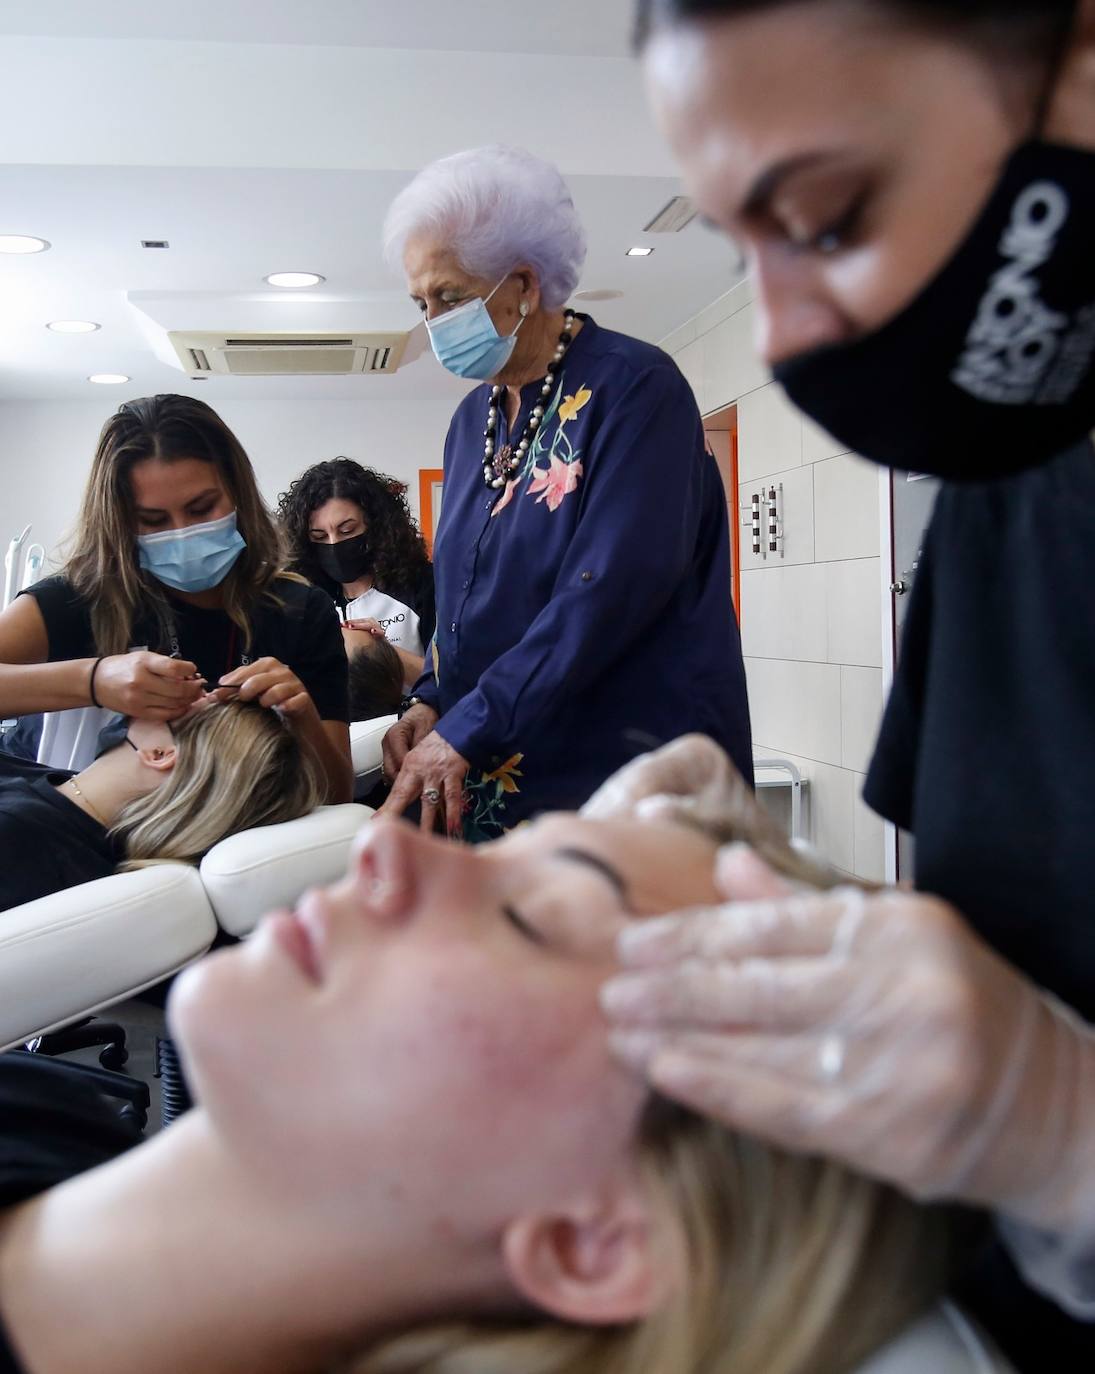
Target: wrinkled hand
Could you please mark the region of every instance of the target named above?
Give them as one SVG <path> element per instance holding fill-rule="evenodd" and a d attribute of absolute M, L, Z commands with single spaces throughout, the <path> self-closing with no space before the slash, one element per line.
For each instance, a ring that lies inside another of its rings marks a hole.
<path fill-rule="evenodd" d="M 420 743 L 433 729 L 439 718 L 439 714 L 429 706 L 420 703 L 411 707 L 387 732 L 382 743 L 382 774 L 390 782 L 396 781 L 408 753 Z"/>
<path fill-rule="evenodd" d="M 210 696 L 217 701 L 255 701 L 261 706 L 277 710 L 290 719 L 294 725 L 318 725 L 320 721 L 317 709 L 306 687 L 293 670 L 279 660 L 271 657 L 263 657 L 251 664 L 242 666 L 223 676 L 210 690 Z"/>
<path fill-rule="evenodd" d="M 740 815 L 754 806 L 751 790 L 721 747 L 705 735 L 689 734 L 631 761 L 605 782 L 582 807 L 580 815 L 592 819 L 631 817 L 642 819 L 690 818 L 699 823 L 722 820 L 729 814 Z"/>
<path fill-rule="evenodd" d="M 450 835 L 459 835 L 461 828 L 463 790 L 469 763 L 432 727 L 403 757 L 391 793 L 377 814 L 399 816 L 415 801 L 421 799 L 421 827 L 430 832 L 440 823 Z M 415 711 L 430 709 L 416 707 L 384 737 L 384 757 L 387 766 L 390 736 L 407 722 Z M 413 732 L 418 726 L 417 721 L 410 726 Z M 437 792 L 436 799 L 426 794 Z"/>
<path fill-rule="evenodd" d="M 169 721 L 181 718 L 203 694 L 205 685 L 199 677 L 194 663 L 143 650 L 106 657 L 101 661 L 95 674 L 95 696 L 103 707 L 126 716 L 152 721 Z"/>
<path fill-rule="evenodd" d="M 745 849 L 734 847 L 721 853 L 716 877 L 728 905 L 637 924 L 620 936 L 620 956 L 626 971 L 602 990 L 616 1054 L 645 1074 L 657 1089 L 729 1124 L 796 1151 L 827 1155 L 921 1197 L 959 1197 L 988 1204 L 1050 1231 L 1095 1222 L 1095 1033 L 998 957 L 945 902 L 921 894 L 841 888 L 823 894 L 795 891 Z"/>

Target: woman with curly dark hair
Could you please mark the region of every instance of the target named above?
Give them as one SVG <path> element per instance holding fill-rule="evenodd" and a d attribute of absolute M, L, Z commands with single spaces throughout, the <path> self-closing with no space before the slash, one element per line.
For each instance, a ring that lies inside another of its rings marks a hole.
<path fill-rule="evenodd" d="M 434 581 L 428 552 L 408 507 L 403 483 L 342 456 L 310 466 L 279 498 L 278 513 L 286 535 L 292 568 L 329 593 L 340 607 L 345 631 L 363 630 L 386 639 L 396 649 L 403 667 L 405 687 L 410 687 L 422 673 L 424 658 L 435 629 Z"/>

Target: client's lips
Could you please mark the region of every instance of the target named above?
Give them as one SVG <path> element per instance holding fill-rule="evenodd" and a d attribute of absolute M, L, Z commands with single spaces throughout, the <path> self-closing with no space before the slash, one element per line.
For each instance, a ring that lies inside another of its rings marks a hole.
<path fill-rule="evenodd" d="M 322 982 L 315 950 L 307 926 L 297 913 L 283 912 L 269 918 L 273 926 L 273 935 L 281 947 L 298 966 L 309 980 L 317 984 Z"/>

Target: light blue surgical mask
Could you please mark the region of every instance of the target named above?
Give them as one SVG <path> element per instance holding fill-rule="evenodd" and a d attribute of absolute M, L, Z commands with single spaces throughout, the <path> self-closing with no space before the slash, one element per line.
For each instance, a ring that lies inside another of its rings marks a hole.
<path fill-rule="evenodd" d="M 222 582 L 247 544 L 236 528 L 236 511 L 216 520 L 138 536 L 139 564 L 159 581 L 175 590 L 192 593 L 210 590 Z"/>
<path fill-rule="evenodd" d="M 485 305 L 508 278 L 507 274 L 485 298 L 476 297 L 426 323 L 435 356 L 446 369 L 458 376 L 483 381 L 496 377 L 508 361 L 515 347 L 517 331 L 527 315 L 527 305 L 522 303 L 522 317 L 512 334 L 500 336 Z"/>

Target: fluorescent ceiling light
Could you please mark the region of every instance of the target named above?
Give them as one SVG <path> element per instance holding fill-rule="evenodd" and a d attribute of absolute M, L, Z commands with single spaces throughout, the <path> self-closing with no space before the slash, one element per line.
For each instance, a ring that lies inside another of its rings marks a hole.
<path fill-rule="evenodd" d="M 89 375 L 88 381 L 94 383 L 108 385 L 122 384 L 131 380 L 129 376 L 122 374 L 105 373 Z"/>
<path fill-rule="evenodd" d="M 60 320 L 49 322 L 46 326 L 50 331 L 66 334 L 82 334 L 96 331 L 101 327 L 98 323 L 81 320 Z"/>
<path fill-rule="evenodd" d="M 269 285 L 287 289 L 298 289 L 316 286 L 324 282 L 325 278 L 321 275 L 310 272 L 289 271 L 273 273 L 263 278 Z"/>
<path fill-rule="evenodd" d="M 574 292 L 573 299 L 577 300 L 598 302 L 619 299 L 625 294 L 622 290 L 611 288 L 595 288 Z"/>
<path fill-rule="evenodd" d="M 632 257 L 648 257 L 653 253 L 654 249 L 650 247 L 639 247 L 635 246 L 627 250 L 627 256 Z"/>
<path fill-rule="evenodd" d="M 11 234 L 0 234 L 0 252 L 11 254 L 33 254 L 48 250 L 51 246 L 49 242 L 43 239 L 31 236 Z"/>

